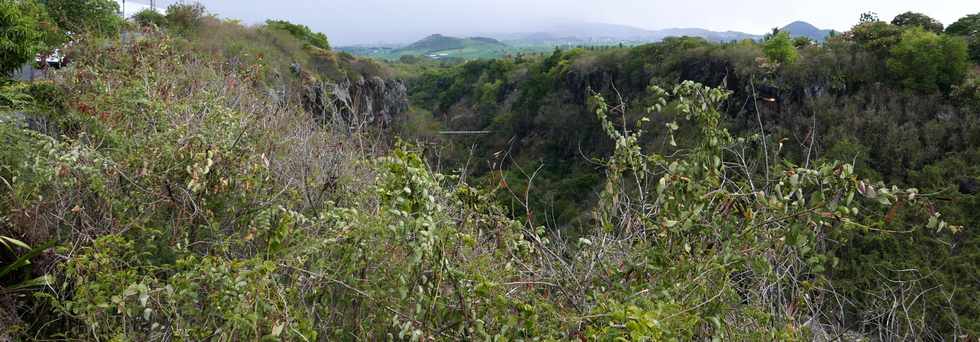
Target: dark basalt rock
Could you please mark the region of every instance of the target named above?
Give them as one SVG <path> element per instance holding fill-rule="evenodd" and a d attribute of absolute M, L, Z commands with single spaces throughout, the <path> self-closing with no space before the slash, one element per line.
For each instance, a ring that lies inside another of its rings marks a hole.
<path fill-rule="evenodd" d="M 393 118 L 408 110 L 409 104 L 406 86 L 400 80 L 388 80 L 376 77 L 352 81 L 348 79 L 338 82 L 315 81 L 306 85 L 303 94 L 303 103 L 306 110 L 322 122 L 340 123 L 353 128 L 369 125 L 387 126 Z"/>

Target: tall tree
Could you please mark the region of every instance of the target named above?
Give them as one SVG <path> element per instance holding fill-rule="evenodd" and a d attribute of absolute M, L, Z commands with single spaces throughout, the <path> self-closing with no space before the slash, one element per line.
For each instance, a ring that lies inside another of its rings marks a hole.
<path fill-rule="evenodd" d="M 946 33 L 956 35 L 965 36 L 976 35 L 980 34 L 980 13 L 968 15 L 958 20 L 952 24 L 946 29 Z"/>
<path fill-rule="evenodd" d="M 794 62 L 799 56 L 794 45 L 794 41 L 790 36 L 788 32 L 783 31 L 777 33 L 765 43 L 763 49 L 765 54 L 770 61 L 785 64 Z"/>
<path fill-rule="evenodd" d="M 38 24 L 34 15 L 26 12 L 26 8 L 21 1 L 0 1 L 0 77 L 4 77 L 32 60 L 42 45 L 42 36 L 37 29 Z"/>
<path fill-rule="evenodd" d="M 966 39 L 969 45 L 970 57 L 974 62 L 980 64 L 980 13 L 964 16 L 946 29 L 947 34 L 962 36 Z"/>
<path fill-rule="evenodd" d="M 941 22 L 924 14 L 909 11 L 898 15 L 892 20 L 892 24 L 901 27 L 920 27 L 928 31 L 936 33 L 942 33 L 944 28 Z"/>

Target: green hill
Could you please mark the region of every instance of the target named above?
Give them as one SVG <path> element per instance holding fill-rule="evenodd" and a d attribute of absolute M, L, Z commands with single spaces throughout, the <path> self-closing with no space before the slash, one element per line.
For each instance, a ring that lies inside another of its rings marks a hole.
<path fill-rule="evenodd" d="M 783 27 L 781 31 L 788 31 L 792 37 L 807 37 L 817 42 L 823 41 L 831 34 L 832 30 L 822 30 L 809 23 L 802 21 L 796 21 Z"/>
<path fill-rule="evenodd" d="M 439 34 L 434 34 L 402 48 L 393 50 L 382 58 L 394 59 L 406 55 L 411 55 L 428 56 L 435 59 L 456 58 L 470 59 L 501 55 L 511 48 L 509 46 L 494 39 L 483 37 L 461 38 L 446 36 Z"/>

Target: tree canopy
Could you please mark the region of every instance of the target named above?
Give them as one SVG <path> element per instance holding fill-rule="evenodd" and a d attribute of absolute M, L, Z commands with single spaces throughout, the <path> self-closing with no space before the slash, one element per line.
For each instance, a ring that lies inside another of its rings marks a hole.
<path fill-rule="evenodd" d="M 955 35 L 968 36 L 980 34 L 980 13 L 968 15 L 958 20 L 946 28 L 946 33 Z"/>
<path fill-rule="evenodd" d="M 946 33 L 965 37 L 968 43 L 970 52 L 969 51 L 970 57 L 975 63 L 980 63 L 980 13 L 964 16 L 946 29 Z"/>
<path fill-rule="evenodd" d="M 902 34 L 900 42 L 891 50 L 891 56 L 887 62 L 889 69 L 902 79 L 902 83 L 909 88 L 925 91 L 947 91 L 954 85 L 958 84 L 965 78 L 968 67 L 967 45 L 960 37 L 941 36 L 918 27 L 906 31 Z"/>
<path fill-rule="evenodd" d="M 901 27 L 920 27 L 928 31 L 933 32 L 938 34 L 943 32 L 943 24 L 935 19 L 923 14 L 909 11 L 898 15 L 892 20 L 892 24 Z"/>
<path fill-rule="evenodd" d="M 901 40 L 902 28 L 882 21 L 869 21 L 867 22 L 862 22 L 852 28 L 849 34 L 851 38 L 865 49 L 877 55 L 881 56 L 886 55 L 891 48 Z"/>

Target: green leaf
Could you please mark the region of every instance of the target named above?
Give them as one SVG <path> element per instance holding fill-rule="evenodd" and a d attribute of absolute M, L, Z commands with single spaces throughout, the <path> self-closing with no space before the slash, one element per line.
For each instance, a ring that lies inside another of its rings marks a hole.
<path fill-rule="evenodd" d="M 20 247 L 24 249 L 30 250 L 30 246 L 23 242 L 17 239 L 12 238 L 5 236 L 0 236 L 0 243 L 2 243 L 8 247 L 10 249 L 11 249 L 8 244 L 11 244 L 15 246 Z"/>
<path fill-rule="evenodd" d="M 43 252 L 55 244 L 56 242 L 52 241 L 33 249 L 29 252 L 21 256 L 16 260 L 12 263 L 1 268 L 0 269 L 0 278 L 28 264 L 30 264 L 30 260 Z"/>

